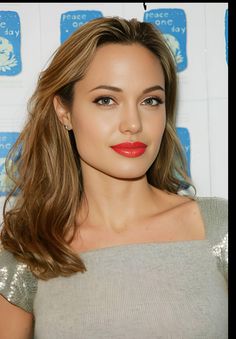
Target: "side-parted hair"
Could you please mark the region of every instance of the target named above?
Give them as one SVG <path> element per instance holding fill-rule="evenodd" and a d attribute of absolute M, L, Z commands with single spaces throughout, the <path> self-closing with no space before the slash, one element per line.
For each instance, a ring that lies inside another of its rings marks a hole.
<path fill-rule="evenodd" d="M 165 80 L 166 104 L 166 125 L 160 149 L 156 159 L 147 172 L 147 179 L 150 184 L 162 190 L 177 193 L 183 184 L 192 185 L 187 175 L 186 162 L 182 148 L 176 133 L 176 116 L 175 111 L 177 86 L 176 65 L 172 54 L 161 33 L 150 23 L 140 22 L 136 19 L 127 20 L 117 17 L 107 17 L 93 20 L 83 25 L 76 31 L 56 50 L 48 67 L 40 74 L 35 92 L 30 99 L 28 105 L 28 120 L 17 141 L 11 150 L 6 160 L 6 170 L 8 175 L 14 183 L 14 187 L 5 201 L 3 211 L 3 226 L 1 232 L 1 240 L 3 247 L 14 254 L 17 259 L 27 264 L 35 276 L 45 280 L 59 276 L 68 276 L 77 272 L 85 272 L 87 269 L 79 254 L 72 251 L 70 244 L 79 226 L 76 222 L 76 213 L 79 209 L 84 190 L 79 155 L 76 148 L 74 136 L 72 131 L 68 132 L 60 122 L 54 109 L 53 100 L 56 95 L 60 97 L 61 101 L 68 107 L 72 107 L 74 85 L 84 77 L 98 47 L 108 43 L 112 43 L 129 45 L 135 43 L 141 44 L 155 54 L 160 61 L 163 69 Z"/>

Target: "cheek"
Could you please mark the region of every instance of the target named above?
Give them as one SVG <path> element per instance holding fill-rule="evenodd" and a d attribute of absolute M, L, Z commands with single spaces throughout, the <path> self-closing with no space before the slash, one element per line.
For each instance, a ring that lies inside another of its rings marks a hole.
<path fill-rule="evenodd" d="M 89 114 L 84 117 L 77 118 L 72 120 L 72 124 L 78 151 L 81 156 L 89 152 L 93 152 L 98 151 L 98 145 L 105 145 L 107 141 L 107 138 L 109 134 L 109 130 L 108 125 L 98 119 L 93 119 Z"/>
<path fill-rule="evenodd" d="M 166 124 L 166 118 L 165 113 L 164 113 L 157 116 L 153 116 L 153 118 L 147 122 L 146 128 L 148 132 L 149 137 L 153 140 L 153 142 L 159 143 L 162 137 L 165 130 Z"/>

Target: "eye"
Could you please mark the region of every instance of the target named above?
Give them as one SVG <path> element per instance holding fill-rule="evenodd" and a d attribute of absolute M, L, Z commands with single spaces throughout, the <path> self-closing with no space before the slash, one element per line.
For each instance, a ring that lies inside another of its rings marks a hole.
<path fill-rule="evenodd" d="M 143 102 L 144 104 L 152 106 L 157 106 L 164 103 L 164 102 L 161 98 L 157 97 L 150 97 L 146 99 Z"/>
<path fill-rule="evenodd" d="M 112 101 L 113 103 L 114 101 L 111 97 L 107 97 L 103 96 L 104 97 L 99 97 L 94 100 L 93 102 L 99 105 L 108 106 L 112 105 Z"/>

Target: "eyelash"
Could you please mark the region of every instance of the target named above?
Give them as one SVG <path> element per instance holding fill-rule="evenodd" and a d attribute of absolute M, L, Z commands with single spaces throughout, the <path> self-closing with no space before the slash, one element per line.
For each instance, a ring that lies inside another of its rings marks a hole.
<path fill-rule="evenodd" d="M 108 99 L 115 101 L 110 97 L 108 96 L 102 96 L 97 98 L 93 101 L 93 102 L 99 105 L 100 106 L 111 106 L 109 105 L 105 104 L 101 104 L 97 103 L 101 100 Z"/>
<path fill-rule="evenodd" d="M 152 97 L 147 98 L 143 101 L 152 100 L 156 100 L 158 103 L 154 105 L 149 105 L 152 106 L 159 106 L 159 105 L 164 103 L 164 102 L 161 98 L 156 96 L 152 96 Z"/>
<path fill-rule="evenodd" d="M 92 101 L 100 106 L 110 106 L 112 105 L 104 104 L 99 104 L 98 102 L 101 100 L 107 99 L 115 101 L 114 100 L 112 97 L 106 96 L 102 96 L 97 98 L 94 101 Z M 164 102 L 160 97 L 152 96 L 153 97 L 146 98 L 144 101 L 144 102 L 148 100 L 156 100 L 158 103 L 154 105 L 149 105 L 152 106 L 159 106 L 159 105 L 164 103 Z"/>

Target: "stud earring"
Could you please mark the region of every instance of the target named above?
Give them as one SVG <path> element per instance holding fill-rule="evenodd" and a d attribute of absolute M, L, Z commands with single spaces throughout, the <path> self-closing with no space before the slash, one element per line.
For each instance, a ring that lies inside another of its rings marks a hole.
<path fill-rule="evenodd" d="M 67 129 L 65 130 L 68 130 L 69 132 L 70 128 L 66 125 L 63 126 Z"/>

